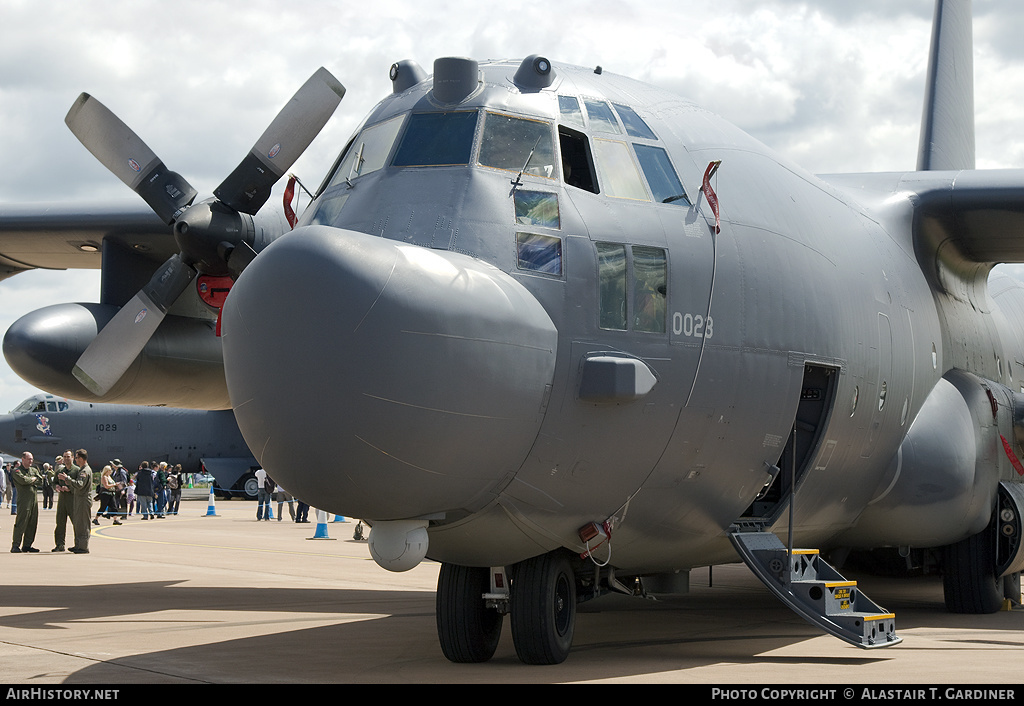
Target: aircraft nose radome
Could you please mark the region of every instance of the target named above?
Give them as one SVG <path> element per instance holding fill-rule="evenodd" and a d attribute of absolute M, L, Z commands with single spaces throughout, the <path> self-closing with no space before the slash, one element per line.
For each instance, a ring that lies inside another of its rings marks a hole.
<path fill-rule="evenodd" d="M 441 512 L 479 509 L 512 477 L 527 455 L 538 432 L 554 371 L 558 332 L 543 308 L 514 278 L 482 262 L 461 254 L 421 248 L 349 231 L 311 225 L 280 238 L 259 255 L 236 282 L 224 308 L 222 325 L 226 378 L 238 423 L 252 451 L 279 483 L 314 506 L 347 515 L 378 520 L 416 517 Z"/>

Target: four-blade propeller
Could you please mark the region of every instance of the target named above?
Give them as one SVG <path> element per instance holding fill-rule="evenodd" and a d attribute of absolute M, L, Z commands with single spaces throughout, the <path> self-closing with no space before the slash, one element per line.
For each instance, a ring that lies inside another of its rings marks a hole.
<path fill-rule="evenodd" d="M 192 206 L 197 192 L 182 176 L 170 171 L 149 147 L 124 123 L 92 96 L 84 93 L 74 103 L 65 120 L 72 132 L 97 159 L 148 203 L 161 219 L 172 226 L 180 252 L 167 260 L 139 292 L 103 328 L 79 358 L 72 374 L 95 395 L 104 395 L 116 384 L 145 346 L 173 304 L 198 274 L 236 276 L 256 254 L 253 248 L 253 226 L 251 218 L 269 198 L 273 185 L 284 175 L 322 129 L 344 96 L 345 88 L 323 67 L 313 74 L 274 119 L 241 163 L 214 191 L 214 198 Z"/>

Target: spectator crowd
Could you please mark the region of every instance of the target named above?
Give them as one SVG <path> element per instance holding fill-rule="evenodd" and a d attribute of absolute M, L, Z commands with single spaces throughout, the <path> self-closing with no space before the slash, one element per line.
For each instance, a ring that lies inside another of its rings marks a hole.
<path fill-rule="evenodd" d="M 90 525 L 100 525 L 100 518 L 111 519 L 114 525 L 120 525 L 128 518 L 140 514 L 142 520 L 161 519 L 179 512 L 182 488 L 193 483 L 193 474 L 184 474 L 180 464 L 170 466 L 167 462 L 143 461 L 135 472 L 130 473 L 119 459 L 114 459 L 97 473 L 89 464 L 86 449 L 69 450 L 48 463 L 37 464 L 31 451 L 23 453 L 20 460 L 5 466 L 0 476 L 0 492 L 15 517 L 11 553 L 33 553 L 41 551 L 34 546 L 38 524 L 40 497 L 43 509 L 55 509 L 54 552 L 89 553 Z M 259 487 L 256 520 L 272 520 L 271 502 L 277 501 L 277 519 L 282 521 L 285 502 L 292 521 L 307 524 L 309 505 L 293 497 L 269 477 L 262 468 L 255 473 Z M 68 521 L 72 524 L 73 544 L 69 549 L 66 545 Z M 94 500 L 98 503 L 94 517 L 92 508 Z"/>

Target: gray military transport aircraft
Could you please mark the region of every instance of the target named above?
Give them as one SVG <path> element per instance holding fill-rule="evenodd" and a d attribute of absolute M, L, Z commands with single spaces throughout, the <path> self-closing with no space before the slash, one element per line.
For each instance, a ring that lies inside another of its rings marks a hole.
<path fill-rule="evenodd" d="M 949 610 L 990 613 L 1019 592 L 1024 504 L 1024 285 L 989 274 L 997 262 L 1024 262 L 1024 171 L 975 171 L 970 2 L 937 1 L 918 168 L 904 173 L 813 176 L 711 113 L 662 90 L 599 69 L 557 64 L 537 54 L 517 62 L 440 58 L 430 75 L 412 60 L 391 66 L 392 92 L 365 118 L 292 230 L 259 210 L 277 180 L 330 116 L 345 90 L 323 69 L 307 82 L 212 199 L 193 204 L 196 193 L 99 102 L 83 94 L 66 120 L 88 149 L 148 202 L 157 215 L 103 208 L 4 211 L 1 249 L 10 272 L 34 266 L 91 267 L 102 252 L 102 303 L 53 306 L 21 318 L 4 337 L 4 352 L 13 368 L 32 384 L 72 398 L 231 408 L 256 459 L 292 491 L 331 512 L 369 520 L 371 554 L 387 570 L 407 570 L 426 557 L 441 562 L 436 605 L 440 645 L 451 661 L 483 661 L 492 657 L 507 613 L 518 656 L 527 663 L 558 663 L 571 651 L 577 603 L 611 592 L 652 595 L 686 592 L 690 568 L 744 560 L 780 599 L 821 628 L 865 649 L 898 644 L 895 619 L 833 568 L 850 550 L 882 548 L 941 566 Z M 235 280 L 221 308 L 223 338 L 215 336 L 216 305 L 201 292 Z M 289 401 L 320 396 L 334 405 L 298 415 Z"/>
<path fill-rule="evenodd" d="M 257 497 L 257 482 L 253 470 L 260 467 L 246 445 L 230 410 L 202 410 L 84 402 L 38 393 L 26 399 L 6 415 L 0 415 L 0 450 L 16 457 L 29 450 L 40 463 L 59 455 L 67 448 L 87 448 L 97 471 L 110 460 L 119 459 L 132 472 L 143 461 L 166 461 L 172 464 L 180 463 L 186 473 L 208 472 L 216 478 L 215 489 L 219 497 Z"/>

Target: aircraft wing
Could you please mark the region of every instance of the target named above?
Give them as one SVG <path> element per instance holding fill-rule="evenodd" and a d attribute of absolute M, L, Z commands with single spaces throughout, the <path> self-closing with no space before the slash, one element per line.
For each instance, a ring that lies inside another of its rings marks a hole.
<path fill-rule="evenodd" d="M 1024 262 L 1024 169 L 992 170 L 927 171 L 883 174 L 830 175 L 821 177 L 862 203 L 868 204 L 883 217 L 904 212 L 908 203 L 912 208 L 914 244 L 919 256 L 941 257 L 944 262 L 956 261 L 979 264 L 1010 263 Z"/>
<path fill-rule="evenodd" d="M 919 191 L 916 198 L 915 239 L 918 243 L 929 243 L 941 247 L 946 240 L 954 243 L 959 254 L 969 262 L 980 263 L 1024 262 L 1024 170 L 958 171 L 950 184 Z"/>
<path fill-rule="evenodd" d="M 108 245 L 159 264 L 178 250 L 171 231 L 145 203 L 107 204 L 68 203 L 64 204 L 0 204 L 0 280 L 29 269 L 99 269 L 101 265 L 101 252 L 105 239 Z"/>

